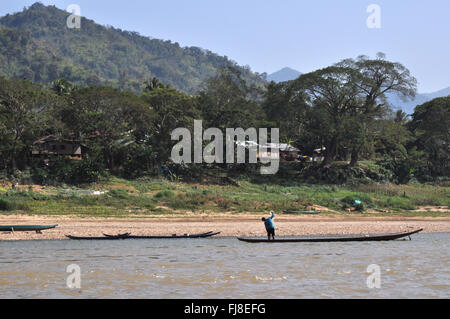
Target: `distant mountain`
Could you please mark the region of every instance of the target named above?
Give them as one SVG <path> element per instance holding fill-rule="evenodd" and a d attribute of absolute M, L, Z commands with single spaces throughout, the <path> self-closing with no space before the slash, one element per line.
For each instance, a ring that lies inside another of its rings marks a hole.
<path fill-rule="evenodd" d="M 388 100 L 395 110 L 401 109 L 408 114 L 413 114 L 416 106 L 421 105 L 436 98 L 450 96 L 450 87 L 433 93 L 421 94 L 417 94 L 414 100 L 403 101 L 401 98 L 396 95 L 388 95 Z"/>
<path fill-rule="evenodd" d="M 197 47 L 182 47 L 177 43 L 142 36 L 135 32 L 124 31 L 111 27 L 102 26 L 82 17 L 80 29 L 68 29 L 67 20 L 70 14 L 53 6 L 46 6 L 40 3 L 36 3 L 20 12 L 0 18 L 0 75 L 11 77 L 25 77 L 31 80 L 47 84 L 62 77 L 81 86 L 89 84 L 103 84 L 125 89 L 139 91 L 142 87 L 143 82 L 151 77 L 157 77 L 163 83 L 192 94 L 200 89 L 205 80 L 215 75 L 219 69 L 228 66 L 235 66 L 242 72 L 243 78 L 253 84 L 264 85 L 265 81 L 247 67 L 242 67 L 227 58 Z"/>
<path fill-rule="evenodd" d="M 297 79 L 302 73 L 288 67 L 286 67 L 274 73 L 267 76 L 267 80 L 270 81 L 268 82 L 273 81 L 277 83 L 293 80 Z"/>

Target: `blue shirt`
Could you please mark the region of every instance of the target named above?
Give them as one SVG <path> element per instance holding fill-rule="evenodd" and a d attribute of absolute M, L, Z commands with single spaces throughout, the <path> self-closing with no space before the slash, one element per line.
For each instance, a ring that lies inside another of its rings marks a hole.
<path fill-rule="evenodd" d="M 266 230 L 271 230 L 275 228 L 273 221 L 273 219 L 275 216 L 273 212 L 272 215 L 270 218 L 266 219 L 267 220 L 263 223 L 265 224 Z"/>

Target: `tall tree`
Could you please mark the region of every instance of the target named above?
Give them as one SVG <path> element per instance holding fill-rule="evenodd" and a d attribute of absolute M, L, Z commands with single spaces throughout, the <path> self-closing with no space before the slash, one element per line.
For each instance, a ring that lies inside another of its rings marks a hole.
<path fill-rule="evenodd" d="M 160 87 L 144 93 L 142 98 L 148 109 L 152 114 L 150 129 L 147 133 L 148 143 L 152 147 L 153 153 L 153 165 L 160 165 L 169 160 L 171 154 L 172 148 L 175 144 L 171 139 L 171 132 L 179 127 L 192 128 L 195 120 L 201 118 L 197 108 L 197 102 L 195 98 L 172 88 Z"/>
<path fill-rule="evenodd" d="M 415 144 L 419 150 L 425 151 L 429 162 L 430 173 L 435 176 L 450 176 L 450 96 L 446 97 L 438 98 L 424 104 L 416 107 L 414 114 L 412 116 L 412 120 L 408 125 L 416 137 Z"/>
<path fill-rule="evenodd" d="M 71 102 L 56 110 L 56 114 L 61 122 L 65 124 L 65 134 L 80 141 L 85 141 L 92 151 L 97 150 L 95 156 L 104 157 L 97 159 L 107 164 L 105 166 L 112 170 L 117 169 L 117 162 L 116 158 L 121 148 L 126 147 L 135 142 L 135 137 L 134 133 L 147 117 L 149 111 L 140 98 L 133 94 L 128 92 L 122 92 L 116 89 L 105 87 L 90 86 L 73 92 L 70 98 Z"/>
<path fill-rule="evenodd" d="M 144 92 L 150 92 L 159 88 L 164 88 L 166 87 L 158 78 L 154 77 L 148 80 L 144 83 L 145 87 L 144 88 Z"/>
<path fill-rule="evenodd" d="M 61 96 L 70 96 L 77 88 L 75 85 L 68 81 L 63 78 L 62 78 L 53 82 L 52 87 L 51 89 L 57 94 Z"/>
<path fill-rule="evenodd" d="M 5 159 L 6 165 L 10 170 L 16 169 L 20 157 L 22 164 L 29 156 L 34 137 L 44 128 L 47 120 L 45 113 L 48 108 L 51 101 L 50 96 L 37 85 L 27 80 L 7 79 L 0 77 L 0 130 L 2 130 L 2 135 L 0 139 L 1 144 L 0 151 Z M 22 154 L 25 156 L 18 156 Z"/>
<path fill-rule="evenodd" d="M 344 133 L 343 123 L 345 118 L 354 111 L 355 107 L 361 103 L 361 98 L 359 88 L 354 84 L 360 80 L 360 74 L 352 68 L 341 66 L 332 66 L 307 74 L 303 75 L 291 84 L 298 90 L 303 91 L 307 94 L 309 106 L 323 111 L 315 113 L 321 116 L 324 130 L 323 136 L 326 149 L 326 156 L 323 165 L 327 166 L 331 164 L 337 155 L 339 142 L 340 143 Z M 309 126 L 304 128 L 308 130 Z"/>
<path fill-rule="evenodd" d="M 338 65 L 351 68 L 360 73 L 359 79 L 354 83 L 360 91 L 361 99 L 363 99 L 363 103 L 353 109 L 359 124 L 355 126 L 354 131 L 357 137 L 351 148 L 351 166 L 355 166 L 358 161 L 360 152 L 372 135 L 367 131 L 367 127 L 372 125 L 374 119 L 380 118 L 389 111 L 389 106 L 386 101 L 386 93 L 399 95 L 403 99 L 414 98 L 417 90 L 417 81 L 406 67 L 399 63 L 388 61 L 383 53 L 378 53 L 376 59 L 371 59 L 365 56 L 360 56 L 356 60 L 348 59 L 338 63 Z"/>
<path fill-rule="evenodd" d="M 383 157 L 387 157 L 395 161 L 403 159 L 408 156 L 408 146 L 413 140 L 413 136 L 408 128 L 408 120 L 405 113 L 401 111 L 396 112 L 394 116 L 386 117 L 376 121 L 375 135 L 374 140 L 374 145 L 376 153 Z"/>
<path fill-rule="evenodd" d="M 325 131 L 326 156 L 322 165 L 326 166 L 330 165 L 337 155 L 339 146 L 347 146 L 351 151 L 351 165 L 357 165 L 361 151 L 373 142 L 374 121 L 383 117 L 390 110 L 386 102 L 386 93 L 393 93 L 399 94 L 405 98 L 415 96 L 417 81 L 403 65 L 385 60 L 385 56 L 380 53 L 377 58 L 372 60 L 364 56 L 360 56 L 356 60 L 350 59 L 344 60 L 330 67 L 303 75 L 292 84 L 299 90 L 304 90 L 308 95 L 311 107 L 322 108 L 324 112 L 318 114 L 326 115 L 328 127 Z"/>
<path fill-rule="evenodd" d="M 280 83 L 271 82 L 268 86 L 262 106 L 265 112 L 266 118 L 269 123 L 273 123 L 274 126 L 280 129 L 280 136 L 282 138 L 294 141 L 298 139 L 299 136 L 302 132 L 303 120 L 305 117 L 307 109 L 306 97 L 303 91 L 296 91 L 289 81 Z"/>
<path fill-rule="evenodd" d="M 262 99 L 262 92 L 256 87 L 248 84 L 243 77 L 239 69 L 231 67 L 221 69 L 217 75 L 206 82 L 205 88 L 198 96 L 198 104 L 204 119 L 207 123 L 208 127 L 213 127 L 218 128 L 224 131 L 227 128 L 236 128 L 240 127 L 244 128 L 253 127 L 257 127 L 260 122 L 263 118 L 263 111 L 258 101 Z"/>

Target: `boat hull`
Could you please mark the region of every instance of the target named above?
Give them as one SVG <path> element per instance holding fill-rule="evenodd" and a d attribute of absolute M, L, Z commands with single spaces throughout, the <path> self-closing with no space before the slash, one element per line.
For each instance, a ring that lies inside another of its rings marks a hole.
<path fill-rule="evenodd" d="M 171 236 L 130 236 L 129 239 L 190 239 L 209 238 L 220 234 L 220 232 L 214 233 L 209 233 L 193 235 Z"/>
<path fill-rule="evenodd" d="M 272 240 L 265 239 L 251 238 L 238 238 L 239 241 L 250 243 L 301 243 L 334 242 L 358 242 L 381 241 L 390 241 L 408 237 L 415 234 L 419 233 L 423 231 L 422 229 L 411 232 L 405 233 L 390 234 L 378 235 L 372 235 L 356 237 L 332 237 L 310 238 L 288 238 Z"/>
<path fill-rule="evenodd" d="M 114 236 L 96 237 L 80 237 L 68 235 L 66 235 L 66 237 L 72 240 L 88 240 L 95 241 L 100 240 L 104 241 L 111 240 L 123 240 L 128 239 L 128 237 L 118 236 Z"/>
<path fill-rule="evenodd" d="M 0 226 L 0 232 L 23 232 L 34 231 L 39 232 L 45 230 L 53 229 L 57 227 L 59 225 L 50 225 L 46 226 L 40 225 L 7 225 L 5 226 Z"/>
<path fill-rule="evenodd" d="M 169 236 L 133 236 L 129 234 L 117 235 L 118 236 L 104 234 L 104 237 L 81 237 L 66 235 L 67 238 L 74 240 L 120 240 L 137 239 L 141 240 L 146 239 L 190 239 L 209 238 L 220 234 L 220 232 L 215 233 L 211 232 L 206 233 L 191 235 L 185 235 L 179 236 L 175 235 Z"/>

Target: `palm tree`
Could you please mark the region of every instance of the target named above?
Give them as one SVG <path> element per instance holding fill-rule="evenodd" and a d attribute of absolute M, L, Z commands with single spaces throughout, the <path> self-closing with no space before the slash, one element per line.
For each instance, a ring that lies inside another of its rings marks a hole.
<path fill-rule="evenodd" d="M 144 91 L 149 92 L 159 88 L 163 88 L 167 87 L 165 85 L 161 83 L 159 79 L 155 77 L 153 77 L 145 82 L 144 84 L 145 86 Z"/>
<path fill-rule="evenodd" d="M 67 96 L 72 94 L 77 88 L 75 85 L 68 81 L 63 78 L 62 78 L 53 82 L 52 86 L 52 90 L 56 93 L 61 96 L 67 95 Z"/>

